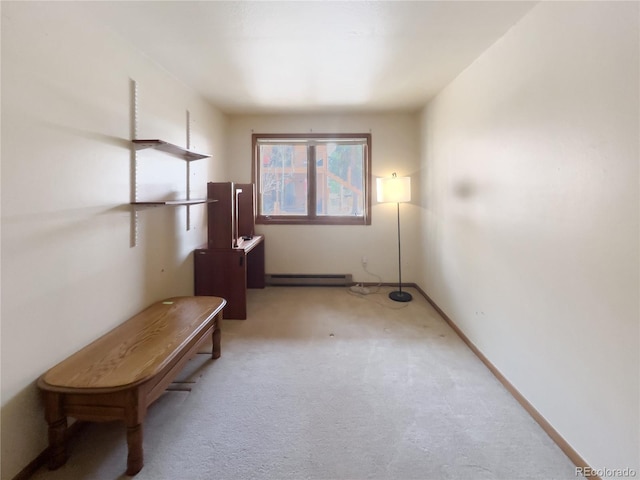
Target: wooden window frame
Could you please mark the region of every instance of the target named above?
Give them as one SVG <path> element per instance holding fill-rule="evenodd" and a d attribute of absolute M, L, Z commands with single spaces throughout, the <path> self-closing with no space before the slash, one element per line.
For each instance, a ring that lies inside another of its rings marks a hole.
<path fill-rule="evenodd" d="M 252 180 L 256 188 L 256 223 L 272 225 L 371 225 L 371 197 L 372 193 L 371 174 L 371 134 L 358 133 L 354 134 L 341 133 L 337 134 L 316 133 L 302 134 L 254 134 L 252 136 Z M 364 189 L 363 216 L 316 215 L 316 172 L 315 149 L 309 147 L 308 165 L 312 167 L 307 171 L 307 185 L 312 187 L 307 189 L 307 205 L 311 207 L 307 215 L 261 215 L 260 168 L 258 149 L 260 139 L 307 140 L 311 143 L 315 140 L 340 139 L 365 139 L 365 156 L 363 168 Z"/>

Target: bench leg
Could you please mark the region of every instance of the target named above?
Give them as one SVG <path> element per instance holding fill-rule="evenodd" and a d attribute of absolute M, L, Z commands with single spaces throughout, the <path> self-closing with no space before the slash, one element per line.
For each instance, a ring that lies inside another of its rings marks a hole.
<path fill-rule="evenodd" d="M 128 447 L 127 468 L 126 474 L 130 476 L 136 475 L 143 467 L 143 433 L 142 424 L 137 424 L 132 426 L 127 426 L 127 443 Z"/>
<path fill-rule="evenodd" d="M 67 459 L 66 448 L 67 424 L 67 418 L 64 414 L 62 406 L 62 395 L 51 392 L 45 393 L 45 418 L 48 424 L 48 439 L 49 445 L 48 450 L 48 468 L 53 471 L 65 464 Z"/>
<path fill-rule="evenodd" d="M 50 470 L 54 470 L 65 464 L 67 459 L 65 441 L 67 426 L 67 418 L 64 417 L 56 421 L 49 423 L 48 435 L 49 445 L 49 454 L 48 467 Z"/>
<path fill-rule="evenodd" d="M 219 358 L 221 355 L 221 331 L 220 326 L 221 314 L 219 314 L 216 319 L 215 324 L 212 335 L 212 358 L 215 359 Z"/>

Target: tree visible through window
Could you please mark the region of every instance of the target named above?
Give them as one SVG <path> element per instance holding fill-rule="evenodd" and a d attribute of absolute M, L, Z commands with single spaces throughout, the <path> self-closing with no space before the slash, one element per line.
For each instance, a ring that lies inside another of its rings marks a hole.
<path fill-rule="evenodd" d="M 254 179 L 258 193 L 258 210 L 257 223 L 289 223 L 349 224 L 370 225 L 370 149 L 371 139 L 369 134 L 323 134 L 307 135 L 253 134 L 254 158 Z"/>

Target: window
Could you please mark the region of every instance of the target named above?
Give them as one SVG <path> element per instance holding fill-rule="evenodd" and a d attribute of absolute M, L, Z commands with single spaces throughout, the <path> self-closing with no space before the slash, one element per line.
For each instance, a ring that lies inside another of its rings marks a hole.
<path fill-rule="evenodd" d="M 257 223 L 268 224 L 321 224 L 344 225 L 370 225 L 371 193 L 370 164 L 371 134 L 254 134 L 252 138 L 253 148 L 254 182 L 257 188 Z"/>

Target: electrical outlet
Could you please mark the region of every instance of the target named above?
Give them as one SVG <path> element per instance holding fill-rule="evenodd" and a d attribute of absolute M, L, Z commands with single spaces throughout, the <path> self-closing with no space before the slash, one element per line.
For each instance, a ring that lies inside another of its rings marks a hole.
<path fill-rule="evenodd" d="M 361 258 L 361 262 L 364 267 L 366 267 L 368 262 L 367 261 L 367 257 L 363 255 Z"/>

